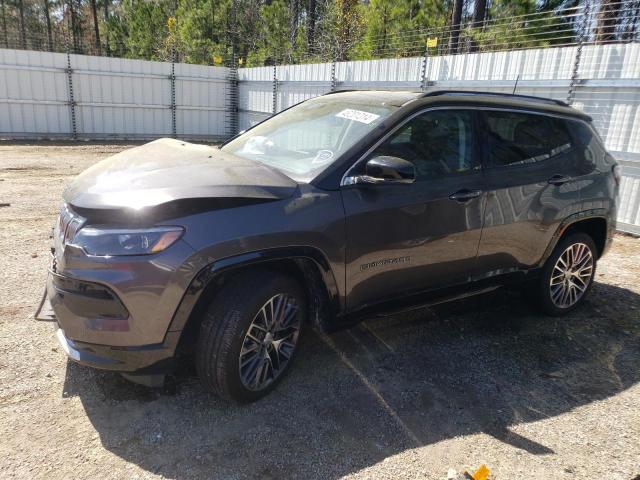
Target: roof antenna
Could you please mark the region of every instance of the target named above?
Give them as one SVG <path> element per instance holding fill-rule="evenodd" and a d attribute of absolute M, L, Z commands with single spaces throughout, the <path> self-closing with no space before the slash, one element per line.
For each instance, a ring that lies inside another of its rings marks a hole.
<path fill-rule="evenodd" d="M 518 74 L 516 79 L 512 94 L 515 95 L 518 84 L 519 78 L 520 78 L 520 74 Z"/>

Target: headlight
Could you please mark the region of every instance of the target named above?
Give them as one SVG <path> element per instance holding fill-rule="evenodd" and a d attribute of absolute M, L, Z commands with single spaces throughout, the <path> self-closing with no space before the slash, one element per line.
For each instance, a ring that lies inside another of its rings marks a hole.
<path fill-rule="evenodd" d="M 159 227 L 143 229 L 107 229 L 87 227 L 78 231 L 73 241 L 74 245 L 81 248 L 89 255 L 100 256 L 145 255 L 161 252 L 177 241 L 185 230 L 180 227 Z"/>

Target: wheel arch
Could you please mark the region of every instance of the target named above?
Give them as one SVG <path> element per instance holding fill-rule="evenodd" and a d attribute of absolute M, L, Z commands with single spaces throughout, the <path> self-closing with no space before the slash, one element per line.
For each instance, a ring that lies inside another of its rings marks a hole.
<path fill-rule="evenodd" d="M 578 231 L 589 234 L 596 244 L 598 259 L 606 252 L 608 246 L 612 228 L 609 212 L 604 209 L 594 209 L 574 214 L 564 219 L 558 227 L 540 262 L 540 267 L 544 264 L 560 241 L 572 233 Z"/>
<path fill-rule="evenodd" d="M 216 261 L 201 269 L 191 282 L 175 312 L 167 332 L 181 332 L 176 350 L 188 349 L 196 338 L 199 323 L 205 310 L 228 279 L 235 274 L 257 268 L 278 270 L 292 276 L 303 284 L 307 296 L 311 321 L 323 330 L 331 330 L 334 318 L 340 313 L 339 294 L 335 278 L 329 263 L 322 252 L 312 247 L 286 247 L 245 253 Z"/>

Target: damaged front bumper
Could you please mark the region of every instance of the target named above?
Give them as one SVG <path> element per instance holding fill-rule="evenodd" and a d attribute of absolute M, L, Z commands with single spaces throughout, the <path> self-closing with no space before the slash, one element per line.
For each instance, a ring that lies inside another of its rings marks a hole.
<path fill-rule="evenodd" d="M 95 344 L 74 340 L 69 332 L 81 334 L 84 329 L 98 330 L 103 322 L 113 322 L 105 325 L 109 328 L 127 329 L 129 315 L 115 294 L 105 287 L 101 285 L 75 280 L 50 271 L 44 300 L 35 318 L 55 321 L 57 341 L 70 359 L 80 364 L 100 369 L 109 370 L 136 376 L 164 374 L 171 369 L 177 344 L 180 336 L 180 332 L 167 332 L 163 342 L 156 344 L 133 346 L 115 346 Z M 147 384 L 145 379 L 129 378 Z"/>

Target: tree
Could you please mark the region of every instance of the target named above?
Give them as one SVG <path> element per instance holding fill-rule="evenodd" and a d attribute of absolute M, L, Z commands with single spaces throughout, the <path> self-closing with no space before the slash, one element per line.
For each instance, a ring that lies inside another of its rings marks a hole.
<path fill-rule="evenodd" d="M 365 14 L 366 32 L 365 39 L 359 50 L 360 58 L 374 58 L 384 56 L 387 51 L 391 46 L 391 41 L 392 35 L 397 34 L 395 27 L 399 19 L 397 4 L 394 0 L 372 0 Z M 362 47 L 367 50 L 365 54 Z"/>
<path fill-rule="evenodd" d="M 447 22 L 447 2 L 439 0 L 403 0 L 405 12 L 410 21 L 406 28 L 411 30 L 420 29 L 435 29 L 444 27 Z"/>
<path fill-rule="evenodd" d="M 474 8 L 471 28 L 475 31 L 482 31 L 484 27 L 484 24 L 486 16 L 486 10 L 487 4 L 486 0 L 476 0 L 474 4 Z M 471 34 L 471 46 L 470 51 L 477 51 L 478 47 L 478 44 L 475 40 L 475 35 Z"/>
<path fill-rule="evenodd" d="M 49 51 L 53 51 L 53 41 L 52 28 L 49 8 L 50 8 L 49 4 L 49 0 L 43 0 L 43 8 L 45 16 L 47 32 L 48 46 Z"/>
<path fill-rule="evenodd" d="M 109 4 L 110 0 L 103 0 L 104 18 L 104 22 L 105 28 L 108 23 L 109 19 Z M 109 35 L 104 35 L 105 46 L 106 54 L 110 55 L 109 39 Z"/>
<path fill-rule="evenodd" d="M 469 44 L 473 50 L 527 48 L 572 42 L 581 21 L 572 15 L 559 15 L 563 8 L 577 5 L 579 0 L 431 0 L 0 0 L 0 43 L 9 46 L 9 38 L 15 38 L 26 48 L 56 48 L 53 43 L 58 32 L 67 32 L 74 51 L 81 52 L 85 44 L 98 51 L 121 56 L 150 59 L 171 59 L 176 51 L 180 61 L 209 64 L 229 61 L 233 55 L 244 65 L 262 65 L 282 62 L 321 61 L 416 56 L 424 54 L 426 39 L 435 36 L 452 52 L 458 52 L 462 44 Z M 624 14 L 618 0 L 602 0 L 598 11 L 595 32 L 601 41 L 633 37 L 635 33 L 632 13 Z"/>
<path fill-rule="evenodd" d="M 126 22 L 126 28 L 127 34 L 125 42 L 126 48 L 126 56 L 134 58 L 142 58 L 155 60 L 160 59 L 160 52 L 164 40 L 167 35 L 167 22 L 173 7 L 173 0 L 156 0 L 152 1 L 136 0 L 131 0 L 123 3 L 123 16 Z"/>
<path fill-rule="evenodd" d="M 362 24 L 361 14 L 358 8 L 358 0 L 336 0 L 335 9 L 335 42 L 336 54 L 335 59 L 341 61 L 348 60 L 350 50 L 358 43 Z"/>
<path fill-rule="evenodd" d="M 80 51 L 78 39 L 80 35 L 79 34 L 79 23 L 76 17 L 76 12 L 74 6 L 74 0 L 68 0 L 69 15 L 70 21 L 70 32 L 72 37 L 73 49 L 74 52 L 78 52 Z"/>
<path fill-rule="evenodd" d="M 223 60 L 228 58 L 227 46 L 231 45 L 232 31 L 234 27 L 229 21 L 232 11 L 232 4 L 230 0 L 183 0 L 176 11 L 177 27 L 176 47 L 179 51 L 184 61 L 192 63 L 199 63 L 210 64 L 214 63 L 214 57 L 220 56 Z"/>
<path fill-rule="evenodd" d="M 576 33 L 575 16 L 559 16 L 560 9 L 577 6 L 578 0 L 544 0 L 540 2 L 533 0 L 493 0 L 490 7 L 485 15 L 492 20 L 481 28 L 470 28 L 463 32 L 470 37 L 474 49 L 507 50 L 517 48 L 533 48 L 570 43 L 575 40 Z"/>
<path fill-rule="evenodd" d="M 101 53 L 100 35 L 99 28 L 97 10 L 96 0 L 90 0 L 94 27 L 95 41 L 95 46 L 97 54 L 100 55 Z"/>
<path fill-rule="evenodd" d="M 364 59 L 397 56 L 423 55 L 426 37 L 430 35 L 429 31 L 444 26 L 446 18 L 443 2 L 432 0 L 372 0 L 368 7 L 364 11 L 364 20 L 366 31 L 364 39 L 355 49 L 357 58 Z"/>
<path fill-rule="evenodd" d="M 486 10 L 487 2 L 486 0 L 475 0 L 473 16 L 473 23 L 475 28 L 479 27 L 484 22 L 486 14 Z"/>
<path fill-rule="evenodd" d="M 21 43 L 22 48 L 26 48 L 27 46 L 26 29 L 24 13 L 24 0 L 18 0 L 18 8 L 20 20 Z"/>
<path fill-rule="evenodd" d="M 453 4 L 451 26 L 451 30 L 449 42 L 449 53 L 458 53 L 459 47 L 459 39 L 460 35 L 462 14 L 463 4 L 463 0 L 454 0 Z"/>
<path fill-rule="evenodd" d="M 619 0 L 602 0 L 600 6 L 597 17 L 597 25 L 595 29 L 595 38 L 597 42 L 608 42 L 616 39 L 616 28 L 620 22 L 622 2 Z"/>
<path fill-rule="evenodd" d="M 5 0 L 0 0 L 0 11 L 3 29 L 3 33 L 4 41 L 5 48 L 9 48 L 8 33 L 7 29 L 6 14 Z"/>
<path fill-rule="evenodd" d="M 278 63 L 290 63 L 293 59 L 293 43 L 290 34 L 290 21 L 288 8 L 284 0 L 274 0 L 269 3 L 262 6 L 259 11 L 262 19 L 262 24 L 259 28 L 257 37 L 255 40 L 255 48 L 249 49 L 247 44 L 243 49 L 247 54 L 247 61 L 249 65 L 270 65 Z"/>
<path fill-rule="evenodd" d="M 122 8 L 118 8 L 110 14 L 104 25 L 103 37 L 105 36 L 109 45 L 109 54 L 115 56 L 129 56 L 127 43 L 127 39 L 129 34 L 129 28 L 127 20 L 124 17 L 124 12 Z"/>
<path fill-rule="evenodd" d="M 316 0 L 308 0 L 307 17 L 307 37 L 308 51 L 312 52 L 315 44 L 315 40 L 316 14 L 317 4 Z"/>
<path fill-rule="evenodd" d="M 298 35 L 298 31 L 300 23 L 300 15 L 301 9 L 300 0 L 290 0 L 289 13 L 289 21 L 290 27 L 289 36 L 289 40 L 292 46 L 296 43 L 296 39 Z"/>

